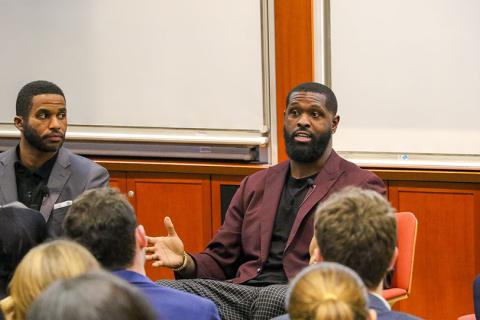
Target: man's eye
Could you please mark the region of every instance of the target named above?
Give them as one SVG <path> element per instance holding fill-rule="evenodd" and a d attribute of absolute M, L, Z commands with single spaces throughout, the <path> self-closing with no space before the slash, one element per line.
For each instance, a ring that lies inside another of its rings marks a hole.
<path fill-rule="evenodd" d="M 62 112 L 60 113 L 59 113 L 57 117 L 60 119 L 65 119 L 66 117 L 66 112 Z"/>
<path fill-rule="evenodd" d="M 47 119 L 47 114 L 43 112 L 41 114 L 40 112 L 37 116 L 37 118 L 42 119 Z"/>
<path fill-rule="evenodd" d="M 320 117 L 320 113 L 316 111 L 313 111 L 311 114 L 313 118 L 316 118 Z"/>
<path fill-rule="evenodd" d="M 294 109 L 292 109 L 289 111 L 289 115 L 294 116 L 298 116 L 299 114 L 298 110 Z"/>

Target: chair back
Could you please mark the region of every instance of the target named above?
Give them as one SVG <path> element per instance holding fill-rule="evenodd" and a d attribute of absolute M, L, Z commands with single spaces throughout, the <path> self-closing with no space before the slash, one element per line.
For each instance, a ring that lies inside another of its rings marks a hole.
<path fill-rule="evenodd" d="M 413 213 L 409 212 L 396 212 L 397 228 L 397 240 L 398 256 L 394 267 L 394 271 L 391 288 L 382 291 L 384 298 L 388 300 L 391 305 L 397 301 L 407 298 L 411 291 L 411 287 L 413 276 L 413 270 L 415 250 L 418 222 Z"/>
<path fill-rule="evenodd" d="M 395 270 L 392 281 L 392 286 L 406 290 L 408 294 L 410 294 L 413 275 L 413 270 L 415 251 L 416 239 L 418 222 L 413 213 L 409 212 L 396 212 L 397 226 L 397 237 L 398 257 L 395 266 Z"/>

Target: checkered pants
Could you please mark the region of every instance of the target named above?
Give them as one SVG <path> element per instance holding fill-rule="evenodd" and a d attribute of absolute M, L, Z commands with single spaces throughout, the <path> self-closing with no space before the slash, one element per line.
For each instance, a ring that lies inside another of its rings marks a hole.
<path fill-rule="evenodd" d="M 184 279 L 182 280 L 161 280 L 156 282 L 158 284 L 198 295 L 210 299 L 216 304 L 222 319 L 227 320 L 266 320 L 286 313 L 285 308 L 285 298 L 288 285 L 272 285 L 264 287 L 255 287 L 251 286 L 234 284 L 229 282 L 205 279 Z"/>

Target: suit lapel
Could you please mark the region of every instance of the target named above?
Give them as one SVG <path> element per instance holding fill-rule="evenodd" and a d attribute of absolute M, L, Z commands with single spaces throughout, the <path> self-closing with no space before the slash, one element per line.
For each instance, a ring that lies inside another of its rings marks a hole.
<path fill-rule="evenodd" d="M 67 150 L 61 147 L 57 159 L 52 169 L 48 182 L 47 186 L 49 190 L 49 193 L 47 197 L 43 202 L 40 211 L 47 221 L 59 196 L 69 178 L 71 174 L 70 165 L 70 157 Z"/>
<path fill-rule="evenodd" d="M 18 159 L 16 153 L 16 148 L 12 148 L 7 150 L 0 161 L 0 181 L 3 183 L 0 183 L 0 195 L 2 198 L 2 203 L 5 204 L 18 200 L 17 191 L 15 171 L 14 164 Z"/>
<path fill-rule="evenodd" d="M 287 249 L 297 232 L 303 220 L 306 216 L 320 201 L 324 199 L 343 172 L 340 168 L 340 157 L 332 150 L 331 154 L 324 166 L 317 175 L 315 181 L 315 188 L 311 194 L 300 207 L 289 235 L 285 249 Z"/>
<path fill-rule="evenodd" d="M 260 253 L 262 261 L 266 261 L 268 256 L 274 223 L 280 199 L 285 182 L 289 166 L 289 162 L 285 161 L 270 169 L 265 180 L 265 186 L 262 204 L 260 209 L 261 214 L 260 235 Z"/>

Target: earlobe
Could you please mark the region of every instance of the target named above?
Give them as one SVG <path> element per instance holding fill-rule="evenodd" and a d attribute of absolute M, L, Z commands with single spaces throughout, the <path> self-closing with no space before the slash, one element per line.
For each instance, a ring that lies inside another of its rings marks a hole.
<path fill-rule="evenodd" d="M 14 124 L 15 126 L 18 130 L 23 132 L 24 127 L 23 124 L 23 118 L 20 116 L 15 116 L 14 119 Z"/>
<path fill-rule="evenodd" d="M 335 133 L 338 127 L 338 125 L 340 121 L 340 117 L 341 116 L 338 115 L 334 116 L 334 117 L 332 121 L 332 133 Z"/>
<path fill-rule="evenodd" d="M 143 249 L 144 248 L 147 246 L 147 241 L 145 231 L 143 226 L 142 225 L 138 225 L 135 230 L 135 233 L 136 241 L 139 247 Z"/>

